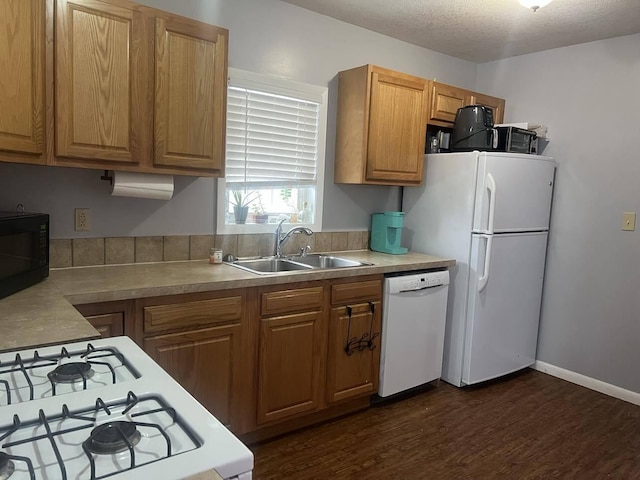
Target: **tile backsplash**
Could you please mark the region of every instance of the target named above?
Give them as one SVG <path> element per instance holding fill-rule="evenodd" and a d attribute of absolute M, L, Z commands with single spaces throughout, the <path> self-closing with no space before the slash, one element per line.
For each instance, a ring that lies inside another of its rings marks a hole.
<path fill-rule="evenodd" d="M 232 254 L 239 257 L 258 255 L 263 256 L 273 254 L 273 234 L 248 234 L 244 235 L 211 235 L 136 237 L 81 238 L 67 239 L 50 239 L 50 268 L 154 262 L 207 259 L 212 247 L 223 250 L 223 254 Z M 365 231 L 354 231 L 350 232 L 319 232 L 309 236 L 298 234 L 292 236 L 285 245 L 282 253 L 289 254 L 298 253 L 302 247 L 309 245 L 312 252 L 319 252 L 368 249 L 369 234 Z"/>

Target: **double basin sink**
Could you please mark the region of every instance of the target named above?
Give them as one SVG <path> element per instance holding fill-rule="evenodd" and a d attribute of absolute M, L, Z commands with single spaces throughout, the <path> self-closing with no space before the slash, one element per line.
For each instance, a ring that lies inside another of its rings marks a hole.
<path fill-rule="evenodd" d="M 245 259 L 241 259 L 226 263 L 256 274 L 261 274 L 324 269 L 331 269 L 351 267 L 368 266 L 373 264 L 329 255 L 317 254 L 309 254 L 304 256 L 272 257 L 266 257 Z"/>

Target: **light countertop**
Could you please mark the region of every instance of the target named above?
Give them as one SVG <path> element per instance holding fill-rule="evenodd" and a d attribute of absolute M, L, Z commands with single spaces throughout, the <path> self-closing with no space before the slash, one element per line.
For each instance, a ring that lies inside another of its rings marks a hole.
<path fill-rule="evenodd" d="M 100 335 L 72 305 L 238 288 L 365 275 L 451 267 L 456 261 L 411 252 L 404 255 L 391 255 L 363 250 L 361 251 L 332 252 L 341 257 L 373 263 L 369 266 L 323 270 L 307 270 L 265 275 L 258 275 L 225 264 L 211 265 L 206 260 L 71 268 L 51 270 L 49 278 L 39 284 L 0 300 L 0 351 L 16 350 L 23 348 L 96 338 Z"/>

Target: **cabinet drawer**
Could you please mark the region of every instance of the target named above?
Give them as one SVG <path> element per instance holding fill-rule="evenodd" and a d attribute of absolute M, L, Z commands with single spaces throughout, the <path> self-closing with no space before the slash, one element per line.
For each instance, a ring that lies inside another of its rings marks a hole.
<path fill-rule="evenodd" d="M 147 306 L 143 308 L 144 320 L 144 332 L 149 333 L 178 328 L 193 327 L 240 322 L 242 310 L 242 296 L 237 296 L 165 305 Z"/>
<path fill-rule="evenodd" d="M 377 300 L 381 298 L 382 287 L 382 283 L 380 279 L 365 281 L 332 285 L 331 290 L 331 302 L 333 305 L 354 302 L 365 301 L 367 302 Z"/>
<path fill-rule="evenodd" d="M 302 311 L 322 310 L 323 296 L 323 287 L 314 287 L 263 293 L 261 297 L 261 315 L 266 316 L 277 315 L 287 313 L 292 313 Z"/>

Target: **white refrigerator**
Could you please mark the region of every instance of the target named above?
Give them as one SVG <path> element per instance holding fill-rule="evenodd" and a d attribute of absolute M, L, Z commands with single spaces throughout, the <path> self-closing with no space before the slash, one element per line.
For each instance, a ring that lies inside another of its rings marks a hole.
<path fill-rule="evenodd" d="M 442 379 L 456 386 L 471 385 L 498 377 L 532 365 L 535 360 L 550 213 L 556 164 L 553 158 L 534 155 L 486 152 L 459 153 L 425 155 L 425 179 L 421 187 L 405 187 L 403 197 L 404 225 L 403 240 L 410 250 L 455 259 L 457 263 L 452 269 L 446 323 Z"/>

